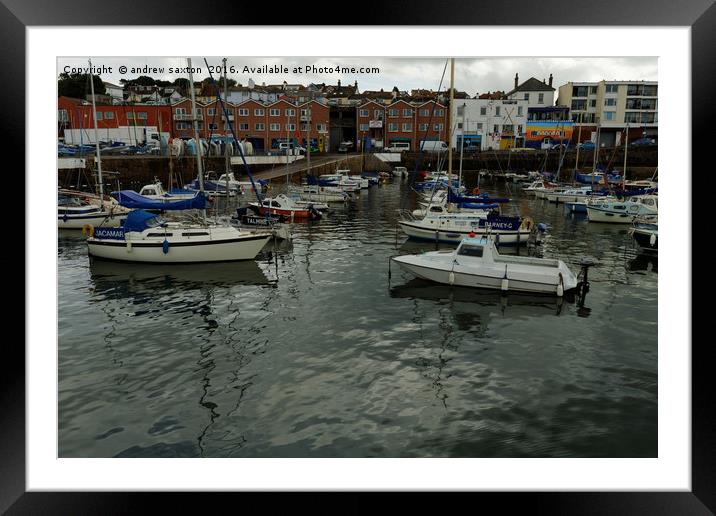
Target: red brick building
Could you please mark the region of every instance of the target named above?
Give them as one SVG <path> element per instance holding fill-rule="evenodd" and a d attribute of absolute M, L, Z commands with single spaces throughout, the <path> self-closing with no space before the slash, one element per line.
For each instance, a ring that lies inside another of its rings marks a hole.
<path fill-rule="evenodd" d="M 445 106 L 434 101 L 429 101 L 418 104 L 414 104 L 403 100 L 398 100 L 388 105 L 384 105 L 374 101 L 369 101 L 357 107 L 357 133 L 360 146 L 366 138 L 370 138 L 372 147 L 388 147 L 395 143 L 402 142 L 409 142 L 411 150 L 417 150 L 421 140 L 438 140 L 447 141 L 447 120 L 448 112 Z"/>
<path fill-rule="evenodd" d="M 107 129 L 116 129 L 122 127 L 156 127 L 162 132 L 170 133 L 172 129 L 172 109 L 168 106 L 138 105 L 96 105 L 98 130 Z M 91 103 L 77 99 L 73 99 L 66 97 L 58 97 L 58 120 L 60 127 L 72 129 L 81 129 L 94 130 L 94 125 Z"/>

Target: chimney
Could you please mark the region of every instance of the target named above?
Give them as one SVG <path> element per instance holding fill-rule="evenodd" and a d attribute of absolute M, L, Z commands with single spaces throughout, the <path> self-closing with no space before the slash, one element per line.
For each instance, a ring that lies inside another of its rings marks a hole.
<path fill-rule="evenodd" d="M 546 80 L 547 79 L 543 78 L 543 84 L 546 84 Z"/>
<path fill-rule="evenodd" d="M 516 73 L 514 81 L 514 87 L 517 88 L 518 86 L 518 74 Z"/>
<path fill-rule="evenodd" d="M 341 87 L 341 83 L 340 78 L 337 83 L 338 88 L 339 88 Z"/>
<path fill-rule="evenodd" d="M 553 78 L 552 74 L 550 74 L 549 79 L 549 86 L 551 87 L 553 82 Z"/>

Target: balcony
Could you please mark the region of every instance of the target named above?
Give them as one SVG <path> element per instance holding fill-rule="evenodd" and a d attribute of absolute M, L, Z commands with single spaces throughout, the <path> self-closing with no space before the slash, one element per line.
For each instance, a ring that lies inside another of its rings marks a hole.
<path fill-rule="evenodd" d="M 191 114 L 185 113 L 181 113 L 177 114 L 174 114 L 174 119 L 177 121 L 192 121 L 193 119 Z M 197 119 L 203 119 L 203 113 L 198 113 L 197 115 Z"/>

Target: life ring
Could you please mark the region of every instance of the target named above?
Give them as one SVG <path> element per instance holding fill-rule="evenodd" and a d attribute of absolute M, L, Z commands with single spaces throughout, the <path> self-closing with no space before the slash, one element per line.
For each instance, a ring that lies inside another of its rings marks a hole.
<path fill-rule="evenodd" d="M 94 226 L 90 224 L 84 224 L 82 228 L 82 232 L 83 236 L 85 236 L 89 235 L 90 238 L 94 236 Z"/>
<path fill-rule="evenodd" d="M 523 218 L 521 226 L 527 231 L 531 231 L 534 226 L 534 221 L 530 217 L 527 217 Z"/>
<path fill-rule="evenodd" d="M 477 195 L 481 194 L 480 193 L 480 189 L 479 187 L 475 187 L 472 192 L 472 194 Z"/>

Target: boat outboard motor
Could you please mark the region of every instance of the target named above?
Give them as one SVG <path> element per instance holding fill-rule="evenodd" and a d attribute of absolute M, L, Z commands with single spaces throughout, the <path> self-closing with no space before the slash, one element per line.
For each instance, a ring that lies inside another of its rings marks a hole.
<path fill-rule="evenodd" d="M 598 265 L 597 259 L 590 257 L 583 257 L 580 261 L 581 270 L 578 276 L 577 291 L 576 289 L 577 297 L 577 304 L 579 308 L 582 308 L 586 299 L 586 294 L 589 292 L 590 286 L 588 279 L 588 273 L 589 267 Z"/>
<path fill-rule="evenodd" d="M 313 204 L 311 204 L 307 206 L 309 213 L 309 220 L 318 220 L 322 218 L 322 216 L 321 212 L 314 207 Z"/>

